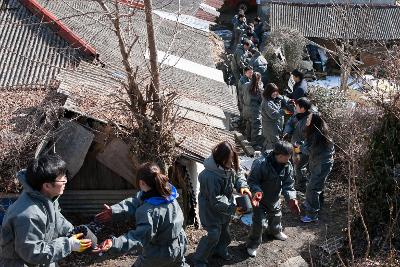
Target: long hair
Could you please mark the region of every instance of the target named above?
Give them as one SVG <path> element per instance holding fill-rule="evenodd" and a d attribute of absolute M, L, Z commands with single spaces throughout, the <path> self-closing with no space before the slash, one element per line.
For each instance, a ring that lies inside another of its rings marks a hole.
<path fill-rule="evenodd" d="M 257 72 L 254 72 L 252 78 L 250 90 L 250 92 L 253 96 L 254 95 L 260 94 L 261 90 L 260 85 L 261 74 Z"/>
<path fill-rule="evenodd" d="M 320 144 L 324 146 L 328 146 L 331 141 L 331 140 L 329 136 L 329 131 L 328 127 L 326 123 L 318 113 L 313 113 L 312 112 L 311 117 L 312 115 L 310 125 L 305 128 L 305 136 L 307 139 L 313 136 L 315 137 L 315 142 L 316 144 Z"/>
<path fill-rule="evenodd" d="M 171 195 L 171 190 L 170 186 L 168 182 L 168 178 L 166 175 L 162 174 L 160 169 L 158 165 L 155 163 L 151 162 L 147 162 L 139 166 L 137 173 L 136 185 L 139 189 L 139 181 L 141 180 L 145 182 L 149 187 L 157 191 L 159 195 L 163 197 L 164 198 L 166 198 Z"/>
<path fill-rule="evenodd" d="M 239 160 L 238 155 L 236 151 L 232 145 L 227 141 L 225 141 L 218 144 L 218 145 L 213 148 L 212 153 L 214 160 L 218 166 L 224 167 L 227 162 L 229 159 L 231 153 L 233 153 L 233 168 L 237 173 L 239 169 Z"/>
<path fill-rule="evenodd" d="M 264 92 L 263 90 L 263 95 L 264 99 L 268 100 L 272 100 L 272 99 L 271 95 L 275 92 L 279 92 L 279 89 L 275 83 L 268 83 L 266 86 Z"/>

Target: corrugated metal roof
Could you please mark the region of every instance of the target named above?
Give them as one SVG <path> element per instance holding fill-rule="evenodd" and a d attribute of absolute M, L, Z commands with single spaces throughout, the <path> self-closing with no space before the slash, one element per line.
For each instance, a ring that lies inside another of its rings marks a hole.
<path fill-rule="evenodd" d="M 270 22 L 272 31 L 281 28 L 289 28 L 296 29 L 302 33 L 305 37 L 314 37 L 328 39 L 351 39 L 374 40 L 391 40 L 400 39 L 400 7 L 394 6 L 372 6 L 328 5 L 318 4 L 314 5 L 300 4 L 291 4 L 287 3 L 283 4 L 273 3 L 270 10 Z"/>
<path fill-rule="evenodd" d="M 60 68 L 70 68 L 76 65 L 80 59 L 80 52 L 70 47 L 67 43 L 44 24 L 40 24 L 40 20 L 34 16 L 16 0 L 0 0 L 0 83 L 0 87 L 9 87 L 35 85 L 49 85 L 58 73 Z"/>

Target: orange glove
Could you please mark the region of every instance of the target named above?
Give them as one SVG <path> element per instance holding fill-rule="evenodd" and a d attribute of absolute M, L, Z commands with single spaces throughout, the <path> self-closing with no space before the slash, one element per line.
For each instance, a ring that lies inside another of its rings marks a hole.
<path fill-rule="evenodd" d="M 250 190 L 248 189 L 250 188 L 240 188 L 240 194 L 242 195 L 246 194 L 248 195 L 251 200 L 252 198 L 252 194 Z"/>
<path fill-rule="evenodd" d="M 112 246 L 112 239 L 107 239 L 103 241 L 100 245 L 95 248 L 92 252 L 96 253 L 100 253 L 107 252 Z"/>
<path fill-rule="evenodd" d="M 298 204 L 298 201 L 295 199 L 291 199 L 288 201 L 288 205 L 292 213 L 293 214 L 299 216 L 300 214 L 300 208 Z"/>
<path fill-rule="evenodd" d="M 291 115 L 294 114 L 290 111 L 286 109 L 284 109 L 284 113 L 287 115 Z"/>
<path fill-rule="evenodd" d="M 263 193 L 261 192 L 256 192 L 254 195 L 253 199 L 252 197 L 252 204 L 254 207 L 258 207 L 259 206 L 259 202 L 260 202 L 263 196 Z"/>
<path fill-rule="evenodd" d="M 105 204 L 103 204 L 103 210 L 95 216 L 95 220 L 96 220 L 102 223 L 106 223 L 111 221 L 112 219 L 112 211 L 111 207 Z"/>

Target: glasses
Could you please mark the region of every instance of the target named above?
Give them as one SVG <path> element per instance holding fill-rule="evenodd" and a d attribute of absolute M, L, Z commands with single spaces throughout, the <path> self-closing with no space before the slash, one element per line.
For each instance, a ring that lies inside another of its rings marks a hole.
<path fill-rule="evenodd" d="M 52 183 L 59 183 L 66 184 L 67 182 L 67 178 L 65 174 L 63 177 L 60 177 L 64 180 L 57 180 Z"/>
<path fill-rule="evenodd" d="M 55 181 L 52 183 L 59 183 L 66 184 L 67 182 L 67 180 L 58 180 L 60 181 Z"/>

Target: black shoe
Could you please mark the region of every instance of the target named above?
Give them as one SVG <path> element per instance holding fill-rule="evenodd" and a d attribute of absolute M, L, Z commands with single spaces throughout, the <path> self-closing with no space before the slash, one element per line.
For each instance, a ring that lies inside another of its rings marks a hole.
<path fill-rule="evenodd" d="M 216 257 L 218 257 L 226 261 L 230 261 L 234 258 L 233 257 L 230 253 L 227 253 L 223 255 L 217 253 L 213 255 Z"/>

